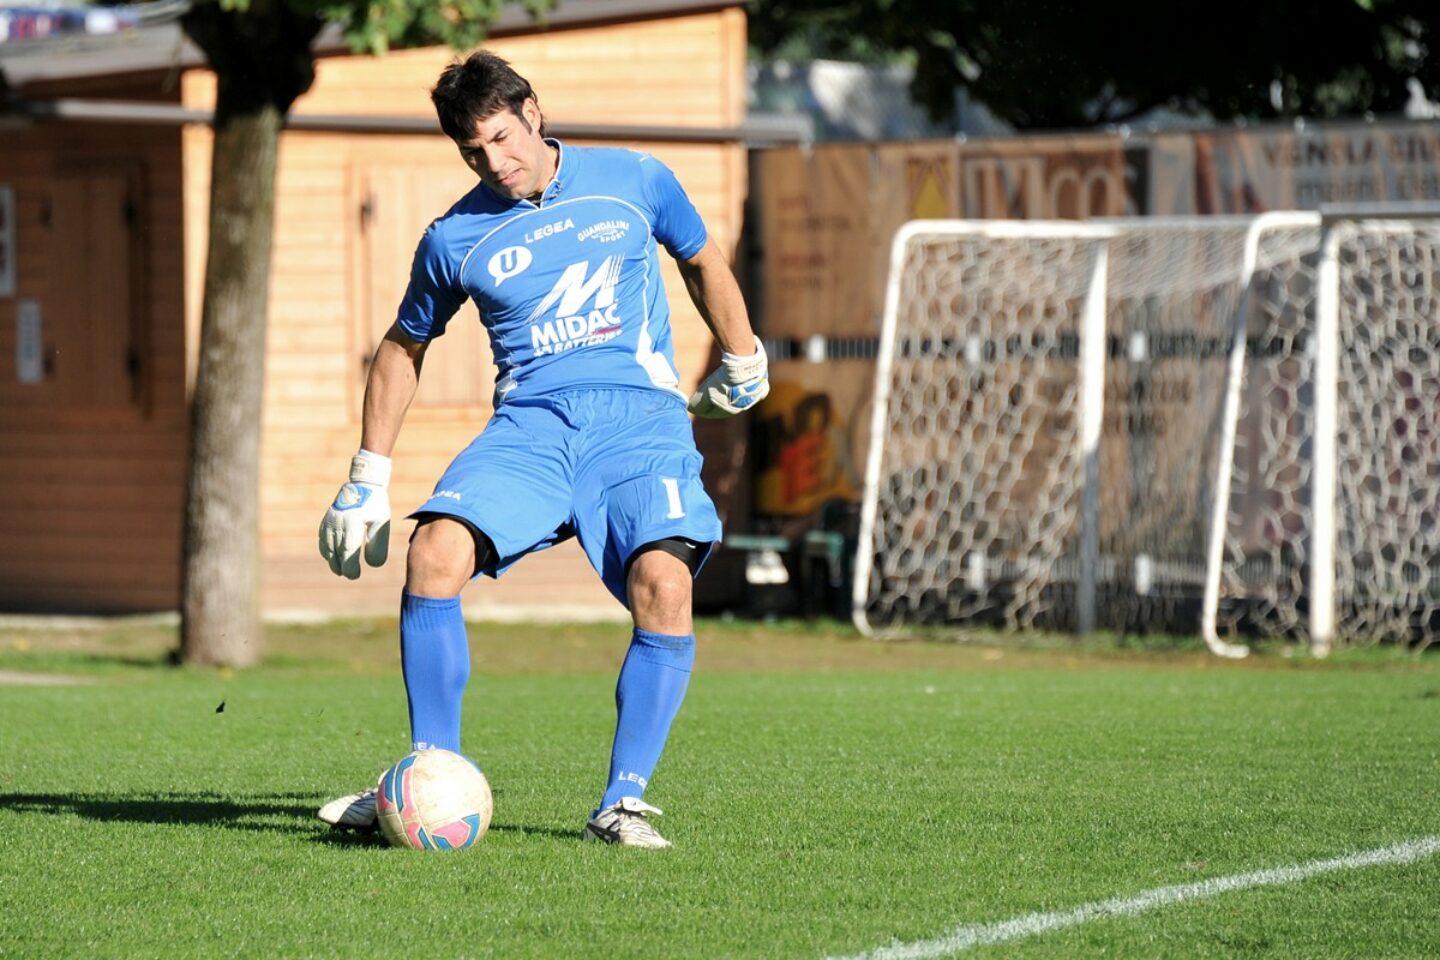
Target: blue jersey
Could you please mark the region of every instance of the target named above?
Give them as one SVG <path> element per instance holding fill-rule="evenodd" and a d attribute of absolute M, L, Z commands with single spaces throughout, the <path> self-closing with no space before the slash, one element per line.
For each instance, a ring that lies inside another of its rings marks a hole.
<path fill-rule="evenodd" d="M 671 171 L 650 155 L 624 149 L 564 146 L 550 141 L 560 151 L 557 172 L 538 202 L 502 198 L 480 183 L 426 230 L 416 253 L 410 283 L 398 313 L 398 324 L 410 337 L 423 342 L 439 337 L 466 299 L 474 300 L 489 337 L 498 371 L 495 404 L 582 387 L 633 388 L 662 391 L 684 400 L 675 366 L 668 307 L 659 272 L 658 245 L 682 260 L 695 256 L 705 246 L 707 235 L 701 219 Z"/>

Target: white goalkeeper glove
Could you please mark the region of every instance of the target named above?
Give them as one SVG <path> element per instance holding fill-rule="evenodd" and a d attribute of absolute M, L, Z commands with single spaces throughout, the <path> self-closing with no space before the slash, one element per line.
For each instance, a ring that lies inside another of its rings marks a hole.
<path fill-rule="evenodd" d="M 360 557 L 363 548 L 364 559 L 369 565 L 377 567 L 387 561 L 391 513 L 387 489 L 392 467 L 390 458 L 361 449 L 351 461 L 350 482 L 340 488 L 319 529 L 319 550 L 335 574 L 354 580 L 359 578 L 361 571 Z"/>
<path fill-rule="evenodd" d="M 755 353 L 750 356 L 739 356 L 722 352 L 721 365 L 704 380 L 697 391 L 689 400 L 688 409 L 698 417 L 715 418 L 732 416 L 748 409 L 766 397 L 769 391 L 768 361 L 763 347 L 757 339 Z"/>

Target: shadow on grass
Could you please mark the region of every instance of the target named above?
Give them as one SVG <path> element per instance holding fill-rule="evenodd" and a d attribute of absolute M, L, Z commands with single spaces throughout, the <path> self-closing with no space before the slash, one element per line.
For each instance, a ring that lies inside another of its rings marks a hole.
<path fill-rule="evenodd" d="M 521 824 L 492 824 L 488 831 L 499 834 L 514 834 L 516 839 L 522 839 L 528 836 L 541 837 L 554 840 L 573 841 L 580 841 L 582 837 L 581 828 L 569 829 L 560 829 L 548 827 L 529 826 Z"/>
<path fill-rule="evenodd" d="M 208 826 L 228 829 L 310 835 L 311 841 L 339 848 L 375 847 L 386 843 L 376 830 L 327 829 L 315 819 L 316 801 L 311 794 L 294 793 L 230 796 L 208 793 L 156 795 L 78 794 L 0 794 L 0 810 L 48 815 L 77 816 L 93 821 Z M 551 841 L 580 842 L 581 830 L 510 823 L 492 823 L 488 832 L 518 840 L 541 838 Z"/>
<path fill-rule="evenodd" d="M 77 657 L 77 662 L 82 665 L 93 667 L 173 671 L 179 664 L 176 651 L 164 651 L 151 654 L 145 653 L 124 654 L 120 653 L 87 653 Z"/>
<path fill-rule="evenodd" d="M 329 828 L 311 836 L 312 842 L 338 848 L 369 848 L 386 846 L 386 842 L 377 829 L 357 829 Z"/>
<path fill-rule="evenodd" d="M 330 829 L 312 838 L 315 842 L 342 848 L 385 846 L 386 842 L 377 829 Z M 492 823 L 486 835 L 512 835 L 514 840 L 523 840 L 528 836 L 550 840 L 577 842 L 582 839 L 580 831 L 512 824 Z"/>
<path fill-rule="evenodd" d="M 208 793 L 156 795 L 80 794 L 0 794 L 0 810 L 51 815 L 72 815 L 98 821 L 213 826 L 231 829 L 292 833 L 311 833 L 316 804 L 312 795 L 295 793 L 230 796 Z"/>

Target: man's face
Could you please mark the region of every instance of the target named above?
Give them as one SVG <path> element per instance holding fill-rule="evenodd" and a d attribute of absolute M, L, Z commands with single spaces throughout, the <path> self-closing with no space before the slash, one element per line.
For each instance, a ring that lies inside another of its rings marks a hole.
<path fill-rule="evenodd" d="M 526 100 L 522 108 L 524 119 L 507 109 L 478 121 L 472 138 L 457 143 L 465 163 L 498 195 L 512 199 L 532 198 L 540 194 L 555 173 L 555 156 L 540 135 L 540 111 L 533 100 Z"/>

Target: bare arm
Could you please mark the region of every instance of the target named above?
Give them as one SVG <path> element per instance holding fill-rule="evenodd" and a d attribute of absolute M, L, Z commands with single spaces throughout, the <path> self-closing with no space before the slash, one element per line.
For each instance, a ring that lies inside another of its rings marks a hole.
<path fill-rule="evenodd" d="M 366 564 L 380 566 L 387 560 L 391 514 L 387 488 L 391 475 L 391 455 L 406 412 L 416 390 L 426 345 L 407 336 L 398 325 L 392 326 L 378 346 L 367 377 L 363 409 L 361 449 L 351 460 L 349 480 L 340 490 L 319 528 L 319 551 L 335 574 L 354 580 L 360 576 L 362 551 Z"/>
<path fill-rule="evenodd" d="M 391 455 L 409 406 L 416 392 L 427 344 L 410 338 L 397 324 L 392 326 L 378 346 L 368 374 L 364 397 L 361 448 L 387 457 Z"/>
<path fill-rule="evenodd" d="M 723 352 L 740 356 L 750 356 L 756 352 L 757 344 L 740 289 L 728 264 L 714 241 L 710 239 L 698 254 L 686 260 L 676 261 L 689 294 Z"/>

